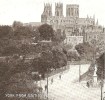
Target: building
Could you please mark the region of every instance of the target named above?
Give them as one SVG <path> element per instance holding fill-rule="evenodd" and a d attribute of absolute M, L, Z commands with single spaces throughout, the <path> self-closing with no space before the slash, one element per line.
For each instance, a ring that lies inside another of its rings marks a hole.
<path fill-rule="evenodd" d="M 105 32 L 103 27 L 99 25 L 100 26 L 89 26 L 85 28 L 84 27 L 84 32 L 83 33 L 85 42 L 91 42 L 92 40 L 96 40 L 103 39 L 104 35 L 105 37 Z"/>
<path fill-rule="evenodd" d="M 98 19 L 96 23 L 95 21 L 95 14 L 93 17 L 89 17 L 87 14 L 87 18 L 79 18 L 79 5 L 73 4 L 67 4 L 66 7 L 66 16 L 63 15 L 63 4 L 61 3 L 55 3 L 55 14 L 53 17 L 52 12 L 52 4 L 47 3 L 45 4 L 44 5 L 44 10 L 41 16 L 41 21 L 43 24 L 46 23 L 50 25 L 52 25 L 52 26 L 54 30 L 61 29 L 62 33 L 64 30 L 66 35 L 66 40 L 65 40 L 67 44 L 71 42 L 74 43 L 74 40 L 78 41 L 75 43 L 77 44 L 82 42 L 78 42 L 80 41 L 85 42 L 92 40 L 93 38 L 97 38 L 100 33 L 102 33 L 103 29 L 102 26 L 98 25 Z M 79 38 L 79 41 L 78 40 Z"/>
<path fill-rule="evenodd" d="M 96 38 L 96 39 L 102 34 L 100 33 L 105 33 L 105 28 L 103 28 L 103 27 L 99 25 L 98 20 L 96 22 L 95 17 L 95 15 L 92 16 L 94 17 L 89 17 L 88 14 L 86 18 L 80 18 L 79 15 L 79 5 L 75 4 L 67 4 L 66 7 L 66 16 L 64 16 L 63 11 L 63 3 L 55 3 L 55 13 L 53 16 L 52 11 L 52 4 L 47 3 L 45 4 L 44 5 L 44 9 L 41 15 L 41 21 L 40 23 L 34 22 L 24 24 L 24 25 L 28 25 L 33 27 L 35 28 L 45 23 L 46 23 L 52 26 L 55 31 L 60 30 L 62 31 L 60 32 L 65 32 L 66 36 L 66 40 L 64 42 L 68 44 L 68 43 L 72 42 L 73 43 L 75 39 L 77 41 L 76 44 L 81 43 L 80 41 L 85 42 L 90 42 L 91 40 Z M 79 38 L 79 42 L 78 40 Z"/>
<path fill-rule="evenodd" d="M 87 15 L 87 18 L 79 18 L 79 5 L 73 4 L 67 4 L 66 7 L 66 17 L 64 17 L 63 12 L 63 4 L 61 3 L 55 3 L 55 16 L 52 15 L 52 5 L 48 3 L 46 4 L 44 4 L 44 10 L 41 16 L 41 21 L 42 23 L 46 23 L 52 25 L 52 26 L 55 30 L 61 28 L 59 29 L 66 30 L 67 32 L 69 26 L 69 30 L 72 30 L 72 33 L 76 27 L 77 28 L 78 28 L 80 32 L 82 30 L 80 29 L 84 26 L 93 25 L 95 25 L 95 19 L 94 15 L 92 19 L 90 16 L 90 19 Z M 71 35 L 71 31 L 70 32 Z"/>
<path fill-rule="evenodd" d="M 71 44 L 73 47 L 74 49 L 76 45 L 80 43 L 83 43 L 83 36 L 67 36 L 65 40 L 64 41 L 65 44 Z"/>

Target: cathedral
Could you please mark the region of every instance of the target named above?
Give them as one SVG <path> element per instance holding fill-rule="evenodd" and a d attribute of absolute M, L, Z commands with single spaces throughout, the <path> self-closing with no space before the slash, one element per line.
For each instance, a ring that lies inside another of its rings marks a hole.
<path fill-rule="evenodd" d="M 95 20 L 95 15 L 92 16 L 94 17 L 89 17 L 88 14 L 86 18 L 80 18 L 79 15 L 79 5 L 75 4 L 67 4 L 66 7 L 66 16 L 64 16 L 63 11 L 63 3 L 55 3 L 55 13 L 53 16 L 52 9 L 52 4 L 48 3 L 46 3 L 45 5 L 44 3 L 44 8 L 42 13 L 41 16 L 41 22 L 33 22 L 23 24 L 26 26 L 28 25 L 36 28 L 41 25 L 46 23 L 52 26 L 55 31 L 60 31 L 60 33 L 61 33 L 65 32 L 66 36 L 66 40 L 65 38 L 64 43 L 68 44 L 72 44 L 74 46 L 80 43 L 86 42 L 90 42 L 94 39 L 98 40 L 100 36 L 101 37 L 104 37 L 105 35 L 105 28 L 100 25 L 99 26 L 98 20 Z"/>
<path fill-rule="evenodd" d="M 66 7 L 66 17 L 64 17 L 63 12 L 63 4 L 61 3 L 55 3 L 55 16 L 52 15 L 52 5 L 48 3 L 46 4 L 44 4 L 44 10 L 41 16 L 41 21 L 42 23 L 46 23 L 52 25 L 52 26 L 55 30 L 60 29 L 64 30 L 66 31 L 66 35 L 74 35 L 72 34 L 77 28 L 77 31 L 80 33 L 77 35 L 82 35 L 80 34 L 84 26 L 87 27 L 85 26 L 93 25 L 91 26 L 95 25 L 95 17 L 91 18 L 90 16 L 90 19 L 87 15 L 87 18 L 79 18 L 79 5 L 73 4 L 67 4 Z"/>
<path fill-rule="evenodd" d="M 56 30 L 60 29 L 62 33 L 64 30 L 66 35 L 66 40 L 65 40 L 67 44 L 72 41 L 77 41 L 77 45 L 79 41 L 81 44 L 84 41 L 89 41 L 87 40 L 88 38 L 88 34 L 90 34 L 96 37 L 97 33 L 99 34 L 103 32 L 103 30 L 102 26 L 98 25 L 98 19 L 95 23 L 95 16 L 91 17 L 87 16 L 86 18 L 80 18 L 79 15 L 79 5 L 75 4 L 67 4 L 66 7 L 66 16 L 63 15 L 63 3 L 55 3 L 55 14 L 53 17 L 52 12 L 52 4 L 46 3 L 45 5 L 44 3 L 44 8 L 43 12 L 41 16 L 41 22 L 42 24 L 46 23 L 52 26 L 54 30 Z"/>

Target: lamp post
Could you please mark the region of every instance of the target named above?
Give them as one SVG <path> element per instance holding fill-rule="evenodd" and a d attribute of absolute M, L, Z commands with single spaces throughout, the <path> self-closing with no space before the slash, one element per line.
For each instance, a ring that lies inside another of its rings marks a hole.
<path fill-rule="evenodd" d="M 105 79 L 103 82 L 103 100 L 105 100 Z"/>
<path fill-rule="evenodd" d="M 47 69 L 47 100 L 48 100 L 48 67 Z"/>
<path fill-rule="evenodd" d="M 103 96 L 102 94 L 103 92 L 102 93 L 103 89 L 102 86 L 103 88 L 103 84 L 101 80 L 101 100 L 103 100 Z"/>
<path fill-rule="evenodd" d="M 39 75 L 40 79 L 40 88 L 41 86 L 41 74 Z"/>
<path fill-rule="evenodd" d="M 103 100 L 103 92 L 104 80 L 104 71 L 102 72 L 101 83 L 101 100 Z"/>
<path fill-rule="evenodd" d="M 79 83 L 81 79 L 81 64 L 79 60 Z"/>
<path fill-rule="evenodd" d="M 48 98 L 48 75 L 47 77 L 47 100 Z"/>

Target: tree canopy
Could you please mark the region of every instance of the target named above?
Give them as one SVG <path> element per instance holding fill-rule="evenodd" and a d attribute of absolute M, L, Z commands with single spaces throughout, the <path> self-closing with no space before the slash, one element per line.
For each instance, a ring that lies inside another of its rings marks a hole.
<path fill-rule="evenodd" d="M 97 62 L 98 67 L 97 70 L 97 74 L 100 79 L 103 78 L 105 79 L 105 52 L 96 60 Z"/>
<path fill-rule="evenodd" d="M 8 26 L 4 25 L 6 26 L 0 26 L 0 39 L 3 38 L 10 37 L 11 36 L 13 32 L 12 27 Z"/>
<path fill-rule="evenodd" d="M 94 48 L 87 42 L 83 43 L 81 43 L 75 46 L 75 48 L 80 55 L 82 57 L 88 60 L 91 60 L 93 58 Z"/>
<path fill-rule="evenodd" d="M 53 38 L 54 34 L 53 28 L 49 25 L 48 24 L 44 24 L 40 26 L 39 25 L 38 31 L 39 29 L 40 36 L 42 40 L 51 40 Z"/>

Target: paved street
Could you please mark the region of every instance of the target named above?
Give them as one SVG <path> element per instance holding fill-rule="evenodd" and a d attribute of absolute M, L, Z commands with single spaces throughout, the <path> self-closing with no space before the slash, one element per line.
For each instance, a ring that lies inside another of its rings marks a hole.
<path fill-rule="evenodd" d="M 79 65 L 70 65 L 70 69 L 62 74 L 61 77 L 61 79 L 59 79 L 59 74 L 58 74 L 49 78 L 49 82 L 48 89 L 49 89 L 48 92 L 49 90 L 48 97 L 50 98 L 54 98 L 51 100 L 55 99 L 53 100 L 100 100 L 100 89 L 91 88 L 87 88 L 86 84 L 85 84 L 82 82 L 79 83 L 78 81 L 79 75 Z M 89 66 L 90 65 L 82 65 L 81 68 L 81 74 L 85 73 L 87 70 Z M 46 85 L 46 79 L 45 81 L 41 81 L 41 84 L 44 90 L 44 86 Z M 52 77 L 53 77 L 53 82 L 51 85 L 51 81 Z"/>

